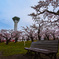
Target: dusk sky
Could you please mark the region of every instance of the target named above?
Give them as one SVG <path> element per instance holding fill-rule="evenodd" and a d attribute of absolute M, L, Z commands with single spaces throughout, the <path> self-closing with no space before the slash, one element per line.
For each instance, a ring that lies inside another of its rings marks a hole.
<path fill-rule="evenodd" d="M 21 29 L 21 26 L 28 26 L 32 24 L 33 22 L 31 17 L 27 15 L 33 12 L 35 11 L 30 7 L 37 4 L 39 0 L 34 0 L 36 1 L 32 0 L 0 0 L 0 29 L 13 29 L 14 27 L 14 23 L 12 19 L 15 15 L 16 16 L 20 17 L 20 20 L 18 24 L 18 29 Z"/>

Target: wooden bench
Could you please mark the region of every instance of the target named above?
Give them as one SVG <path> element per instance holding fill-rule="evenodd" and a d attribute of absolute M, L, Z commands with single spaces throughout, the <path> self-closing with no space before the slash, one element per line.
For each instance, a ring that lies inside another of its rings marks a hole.
<path fill-rule="evenodd" d="M 25 47 L 26 50 L 28 50 L 28 52 L 34 52 L 35 54 L 34 59 L 36 59 L 36 58 L 38 54 L 40 58 L 40 53 L 45 54 L 47 57 L 48 55 L 50 59 L 52 59 L 54 56 L 54 59 L 56 59 L 56 55 L 58 52 L 58 40 L 39 40 L 41 41 L 33 42 L 32 41 L 30 48 Z"/>

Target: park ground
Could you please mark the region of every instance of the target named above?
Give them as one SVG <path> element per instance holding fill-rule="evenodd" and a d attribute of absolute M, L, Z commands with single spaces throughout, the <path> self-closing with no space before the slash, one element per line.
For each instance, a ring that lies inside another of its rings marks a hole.
<path fill-rule="evenodd" d="M 7 45 L 4 43 L 0 43 L 0 59 L 33 59 L 35 57 L 33 56 L 25 55 L 27 51 L 23 48 L 26 47 L 30 47 L 31 43 L 31 41 L 27 41 L 29 42 L 25 42 L 25 46 L 24 47 L 24 42 L 16 42 L 18 43 L 11 42 Z M 59 59 L 59 47 L 58 48 L 57 59 Z M 46 56 L 42 55 L 40 56 L 43 56 L 44 59 L 48 59 L 46 58 L 50 59 Z M 59 44 L 57 45 L 59 46 Z"/>

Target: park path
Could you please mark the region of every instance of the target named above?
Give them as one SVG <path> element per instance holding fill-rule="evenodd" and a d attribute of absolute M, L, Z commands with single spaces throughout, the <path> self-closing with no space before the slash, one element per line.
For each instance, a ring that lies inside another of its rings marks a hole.
<path fill-rule="evenodd" d="M 33 59 L 33 57 L 31 56 L 27 56 L 22 54 L 18 54 L 18 55 L 6 56 L 4 56 L 0 55 L 0 59 Z M 45 59 L 49 59 L 47 56 L 46 58 L 42 58 Z M 56 58 L 59 59 L 59 57 Z M 40 59 L 39 57 L 38 59 Z"/>

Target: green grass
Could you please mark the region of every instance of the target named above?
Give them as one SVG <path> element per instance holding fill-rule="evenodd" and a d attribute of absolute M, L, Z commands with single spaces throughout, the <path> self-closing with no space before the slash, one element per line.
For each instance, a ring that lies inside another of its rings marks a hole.
<path fill-rule="evenodd" d="M 0 53 L 1 51 L 3 56 L 8 56 L 18 54 L 25 54 L 27 51 L 23 48 L 26 47 L 30 47 L 31 43 L 31 41 L 29 41 L 25 43 L 25 47 L 24 45 L 24 42 L 16 42 L 18 43 L 11 42 L 7 45 L 4 43 L 0 43 Z M 59 56 L 59 48 L 58 46 L 58 51 L 57 55 Z M 59 44 L 58 45 L 59 47 Z"/>
<path fill-rule="evenodd" d="M 58 45 L 58 51 L 57 55 L 59 56 L 59 42 Z"/>
<path fill-rule="evenodd" d="M 7 45 L 4 43 L 0 43 L 0 51 L 2 52 L 3 56 L 7 56 L 17 54 L 22 54 L 26 53 L 26 50 L 23 48 L 26 47 L 30 47 L 31 42 L 29 41 L 30 42 L 26 42 L 24 47 L 24 43 L 25 42 L 16 42 L 18 43 L 11 42 Z"/>

